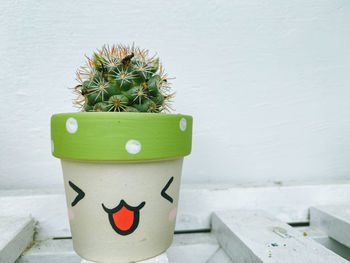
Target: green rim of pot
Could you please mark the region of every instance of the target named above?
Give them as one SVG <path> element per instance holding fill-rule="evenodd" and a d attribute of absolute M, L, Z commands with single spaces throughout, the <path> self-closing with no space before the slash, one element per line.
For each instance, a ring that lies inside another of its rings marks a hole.
<path fill-rule="evenodd" d="M 179 157 L 189 155 L 191 151 L 192 135 L 192 116 L 178 114 L 134 113 L 125 112 L 121 113 L 109 112 L 81 112 L 79 113 L 68 113 L 56 114 L 51 117 L 51 140 L 52 154 L 56 157 L 64 159 L 69 159 L 95 161 L 116 161 L 149 160 L 161 159 Z"/>

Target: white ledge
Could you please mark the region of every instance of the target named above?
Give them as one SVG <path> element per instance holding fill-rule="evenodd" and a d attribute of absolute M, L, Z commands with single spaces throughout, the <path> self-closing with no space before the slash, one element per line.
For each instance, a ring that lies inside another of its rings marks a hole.
<path fill-rule="evenodd" d="M 339 256 L 297 230 L 262 211 L 233 210 L 231 211 L 214 212 L 212 219 L 212 227 L 220 245 L 230 257 L 233 262 L 286 263 L 304 262 L 311 263 L 346 263 L 348 261 Z"/>
<path fill-rule="evenodd" d="M 310 225 L 319 229 L 326 233 L 330 237 L 350 248 L 350 205 L 348 204 L 346 205 L 319 206 L 310 208 Z"/>
<path fill-rule="evenodd" d="M 30 244 L 33 240 L 34 233 L 35 223 L 33 219 L 29 217 L 0 217 L 0 263 L 13 263 Z"/>
<path fill-rule="evenodd" d="M 192 185 L 182 185 L 180 192 L 180 200 L 177 218 L 176 230 L 189 230 L 210 229 L 210 216 L 213 211 L 232 209 L 263 209 L 269 212 L 279 219 L 285 222 L 308 222 L 309 208 L 313 206 L 327 205 L 336 203 L 341 204 L 347 203 L 350 198 L 350 183 L 349 183 L 337 184 L 302 185 L 255 187 Z M 43 240 L 54 237 L 67 237 L 71 236 L 69 227 L 65 197 L 63 191 L 18 191 L 18 196 L 16 191 L 0 191 L 0 209 L 4 215 L 13 216 L 27 216 L 31 215 L 39 222 L 40 230 L 36 238 L 38 240 Z"/>

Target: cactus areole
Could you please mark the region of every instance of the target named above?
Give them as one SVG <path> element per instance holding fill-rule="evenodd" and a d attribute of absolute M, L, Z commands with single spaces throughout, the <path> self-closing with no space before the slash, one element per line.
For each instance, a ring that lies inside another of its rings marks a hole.
<path fill-rule="evenodd" d="M 54 114 L 51 118 L 51 149 L 54 156 L 61 159 L 70 227 L 74 249 L 84 259 L 97 262 L 137 262 L 159 255 L 168 249 L 172 242 L 176 219 L 183 158 L 191 153 L 192 133 L 192 116 L 168 113 L 172 111 L 170 103 L 174 94 L 171 90 L 169 81 L 157 57 L 150 57 L 147 50 L 118 45 L 110 47 L 105 46 L 88 59 L 86 66 L 79 69 L 77 73 L 78 84 L 73 90 L 78 96 L 75 102 L 82 112 Z"/>

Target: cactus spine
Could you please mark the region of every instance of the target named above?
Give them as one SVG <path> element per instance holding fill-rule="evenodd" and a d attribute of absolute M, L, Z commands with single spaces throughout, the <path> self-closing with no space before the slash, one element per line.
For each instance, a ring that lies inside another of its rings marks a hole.
<path fill-rule="evenodd" d="M 150 112 L 157 113 L 172 110 L 169 103 L 174 94 L 171 89 L 167 76 L 164 72 L 162 67 L 159 63 L 159 58 L 154 56 L 149 57 L 149 51 L 140 49 L 133 46 L 112 45 L 112 47 L 106 46 L 94 53 L 91 58 L 87 57 L 87 64 L 79 69 L 77 73 L 77 79 L 80 83 L 74 89 L 78 96 L 75 102 L 83 111 L 90 112 Z"/>

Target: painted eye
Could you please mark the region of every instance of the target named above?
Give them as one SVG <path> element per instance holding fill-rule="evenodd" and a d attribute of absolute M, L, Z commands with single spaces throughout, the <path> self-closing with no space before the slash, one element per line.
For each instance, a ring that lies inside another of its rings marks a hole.
<path fill-rule="evenodd" d="M 167 200 L 171 203 L 173 203 L 173 198 L 169 196 L 166 192 L 169 187 L 173 181 L 174 177 L 171 177 L 170 179 L 162 190 L 161 192 L 161 196 Z"/>
<path fill-rule="evenodd" d="M 72 189 L 78 193 L 78 194 L 74 200 L 71 204 L 72 207 L 74 207 L 79 201 L 83 199 L 85 195 L 84 191 L 83 191 L 73 183 L 70 181 L 69 180 L 69 184 Z"/>

